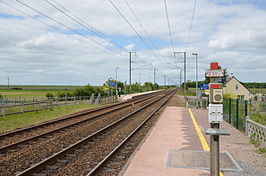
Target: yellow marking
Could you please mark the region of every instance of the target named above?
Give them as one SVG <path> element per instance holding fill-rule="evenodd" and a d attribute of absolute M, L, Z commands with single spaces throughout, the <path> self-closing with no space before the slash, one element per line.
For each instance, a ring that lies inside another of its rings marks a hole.
<path fill-rule="evenodd" d="M 193 123 L 195 129 L 199 138 L 204 151 L 210 151 L 209 145 L 208 144 L 200 129 L 196 120 L 190 108 L 188 108 L 189 113 Z M 223 176 L 223 174 L 220 170 L 220 174 L 218 175 Z"/>

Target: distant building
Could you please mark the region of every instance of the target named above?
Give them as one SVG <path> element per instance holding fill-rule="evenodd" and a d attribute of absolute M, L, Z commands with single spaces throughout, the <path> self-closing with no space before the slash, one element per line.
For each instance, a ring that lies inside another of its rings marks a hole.
<path fill-rule="evenodd" d="M 223 93 L 228 95 L 232 98 L 237 98 L 241 100 L 249 100 L 251 98 L 251 94 L 249 90 L 239 81 L 233 76 L 229 78 L 226 83 L 224 88 L 223 89 Z"/>

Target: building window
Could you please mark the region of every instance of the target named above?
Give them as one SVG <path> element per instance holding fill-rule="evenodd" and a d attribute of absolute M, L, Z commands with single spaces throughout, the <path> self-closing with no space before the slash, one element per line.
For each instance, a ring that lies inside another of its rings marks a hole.
<path fill-rule="evenodd" d="M 236 85 L 235 88 L 237 90 L 239 90 L 239 85 Z"/>
<path fill-rule="evenodd" d="M 244 95 L 238 95 L 238 99 L 240 100 L 244 100 Z"/>

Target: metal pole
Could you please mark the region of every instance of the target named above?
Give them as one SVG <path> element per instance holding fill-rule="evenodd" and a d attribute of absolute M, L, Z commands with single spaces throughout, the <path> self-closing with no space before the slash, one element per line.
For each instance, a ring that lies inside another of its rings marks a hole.
<path fill-rule="evenodd" d="M 180 68 L 179 67 L 180 75 L 180 89 L 182 85 L 182 72 Z"/>
<path fill-rule="evenodd" d="M 156 69 L 154 67 L 154 86 L 156 82 Z"/>
<path fill-rule="evenodd" d="M 9 86 L 9 76 L 8 79 L 8 91 L 10 87 Z"/>
<path fill-rule="evenodd" d="M 136 52 L 129 52 L 129 78 L 130 92 L 131 95 L 131 72 L 132 70 L 131 66 L 132 60 L 131 62 L 132 53 L 136 54 Z"/>
<path fill-rule="evenodd" d="M 236 128 L 239 129 L 239 99 L 236 99 Z"/>
<path fill-rule="evenodd" d="M 139 72 L 139 91 L 140 93 L 141 81 L 141 72 Z"/>
<path fill-rule="evenodd" d="M 186 94 L 186 52 L 173 52 L 174 54 L 174 56 L 175 58 L 175 54 L 182 53 L 184 54 L 184 96 L 187 101 Z"/>
<path fill-rule="evenodd" d="M 196 108 L 198 108 L 198 98 L 199 100 L 198 93 L 198 53 L 196 56 L 196 99 L 197 97 L 196 101 L 197 105 L 196 103 Z"/>
<path fill-rule="evenodd" d="M 232 117 L 231 116 L 231 103 L 232 99 L 230 97 L 229 99 L 229 124 L 231 124 Z"/>
<path fill-rule="evenodd" d="M 129 79 L 130 91 L 130 95 L 131 93 L 131 54 L 133 53 L 129 52 Z"/>
<path fill-rule="evenodd" d="M 196 108 L 198 108 L 198 98 L 199 100 L 198 95 L 198 53 L 193 53 L 191 54 L 196 56 Z"/>
<path fill-rule="evenodd" d="M 118 87 L 117 82 L 117 71 L 119 68 L 120 67 L 116 67 L 116 97 L 118 95 L 117 88 Z"/>
<path fill-rule="evenodd" d="M 219 135 L 211 135 L 210 138 L 210 156 L 211 154 L 210 161 L 210 175 L 213 176 L 219 176 L 220 171 L 220 167 L 218 166 L 220 166 L 219 151 Z M 217 128 L 218 130 L 220 125 L 217 123 L 212 123 L 211 126 L 213 128 Z"/>
<path fill-rule="evenodd" d="M 164 82 L 166 88 L 166 75 L 164 75 Z"/>
<path fill-rule="evenodd" d="M 186 97 L 186 52 L 184 52 L 184 95 L 186 100 L 187 100 Z"/>
<path fill-rule="evenodd" d="M 247 100 L 243 101 L 245 102 L 245 117 L 247 117 L 248 113 L 248 101 Z"/>

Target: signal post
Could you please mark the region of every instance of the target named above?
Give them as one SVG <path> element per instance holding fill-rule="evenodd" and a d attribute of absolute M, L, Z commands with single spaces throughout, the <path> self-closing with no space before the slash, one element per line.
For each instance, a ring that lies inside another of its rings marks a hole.
<path fill-rule="evenodd" d="M 223 79 L 224 70 L 220 68 L 218 63 L 213 61 L 210 65 L 210 69 L 206 70 L 205 76 L 210 78 L 209 89 L 210 89 L 209 96 L 209 102 L 208 119 L 211 127 L 206 129 L 206 134 L 211 136 L 210 137 L 210 175 L 213 176 L 219 176 L 220 172 L 220 167 L 219 136 L 222 135 L 230 135 L 230 133 L 225 129 L 220 129 L 220 125 L 223 121 L 223 88 Z"/>

